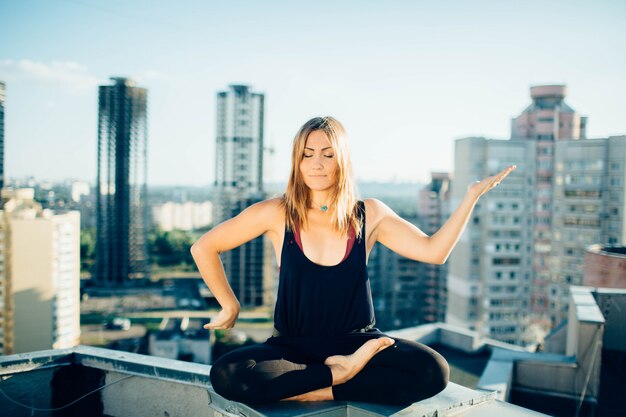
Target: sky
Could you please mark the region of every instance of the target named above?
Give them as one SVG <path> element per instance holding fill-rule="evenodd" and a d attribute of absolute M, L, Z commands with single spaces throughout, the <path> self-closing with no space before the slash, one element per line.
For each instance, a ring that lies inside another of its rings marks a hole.
<path fill-rule="evenodd" d="M 34 177 L 53 181 L 72 179 L 95 181 L 97 154 L 97 88 L 114 76 L 130 77 L 148 90 L 149 124 L 148 185 L 208 185 L 214 180 L 216 92 L 226 90 L 229 84 L 245 84 L 265 95 L 265 143 L 275 151 L 266 153 L 265 181 L 287 181 L 293 135 L 306 120 L 318 115 L 333 115 L 345 125 L 349 136 L 357 180 L 428 182 L 431 171 L 453 171 L 454 139 L 474 135 L 507 140 L 510 134 L 510 120 L 530 104 L 529 87 L 542 84 L 567 84 L 567 103 L 587 118 L 589 138 L 626 134 L 626 3 L 622 1 L 397 1 L 303 1 L 27 0 L 0 0 L 0 80 L 6 82 L 5 133 L 5 174 L 10 178 Z"/>

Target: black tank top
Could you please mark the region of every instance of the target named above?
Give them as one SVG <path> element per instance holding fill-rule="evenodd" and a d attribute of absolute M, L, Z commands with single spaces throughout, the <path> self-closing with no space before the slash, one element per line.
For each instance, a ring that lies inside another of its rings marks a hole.
<path fill-rule="evenodd" d="M 298 246 L 294 233 L 286 228 L 281 255 L 281 262 L 278 293 L 274 317 L 275 327 L 280 337 L 301 336 L 333 336 L 342 335 L 361 330 L 368 330 L 374 327 L 375 321 L 370 284 L 367 273 L 366 262 L 365 223 L 365 207 L 363 201 L 358 201 L 358 212 L 362 222 L 362 232 L 360 237 L 356 239 L 349 253 L 339 264 L 332 266 L 324 266 L 314 263 L 305 256 L 303 250 Z"/>

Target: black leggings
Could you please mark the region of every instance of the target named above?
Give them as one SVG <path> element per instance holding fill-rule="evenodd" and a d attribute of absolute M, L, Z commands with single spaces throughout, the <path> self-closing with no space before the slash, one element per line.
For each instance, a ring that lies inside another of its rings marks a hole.
<path fill-rule="evenodd" d="M 226 399 L 252 404 L 267 403 L 327 387 L 332 385 L 332 375 L 329 367 L 323 363 L 328 356 L 351 354 L 369 339 L 385 336 L 379 333 L 371 334 L 349 334 L 336 338 L 292 338 L 274 337 L 261 344 L 234 350 L 219 358 L 211 368 L 210 377 L 214 390 Z M 448 383 L 449 369 L 446 360 L 431 348 L 416 342 L 394 338 L 395 344 L 376 354 L 355 377 L 343 384 L 331 386 L 334 400 L 370 402 L 400 405 L 407 405 L 432 396 L 443 390 Z"/>

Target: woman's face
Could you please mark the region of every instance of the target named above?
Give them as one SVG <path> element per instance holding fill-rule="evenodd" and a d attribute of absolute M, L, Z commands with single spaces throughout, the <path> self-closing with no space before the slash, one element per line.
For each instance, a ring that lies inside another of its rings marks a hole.
<path fill-rule="evenodd" d="M 300 172 L 305 183 L 311 190 L 320 191 L 329 189 L 334 187 L 336 183 L 337 161 L 335 153 L 328 138 L 323 130 L 315 130 L 310 133 L 307 138 L 303 158 L 300 164 Z"/>

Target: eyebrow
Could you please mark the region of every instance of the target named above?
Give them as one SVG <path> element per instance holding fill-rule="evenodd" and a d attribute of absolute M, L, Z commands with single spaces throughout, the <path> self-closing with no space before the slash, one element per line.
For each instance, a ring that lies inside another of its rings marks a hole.
<path fill-rule="evenodd" d="M 332 147 L 326 147 L 321 149 L 323 151 L 330 149 L 332 149 Z M 315 151 L 315 149 L 311 148 L 305 147 L 306 150 Z"/>

